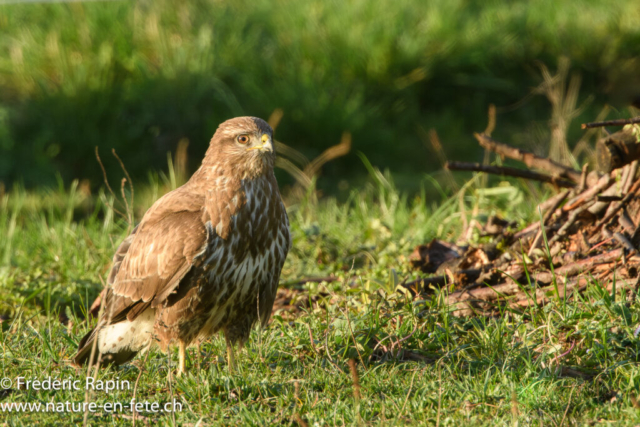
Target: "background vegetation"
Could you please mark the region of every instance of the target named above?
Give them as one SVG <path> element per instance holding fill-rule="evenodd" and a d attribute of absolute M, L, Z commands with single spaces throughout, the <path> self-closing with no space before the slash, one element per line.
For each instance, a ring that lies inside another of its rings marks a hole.
<path fill-rule="evenodd" d="M 543 151 L 549 143 L 549 102 L 545 96 L 526 97 L 542 83 L 540 64 L 555 70 L 561 57 L 571 60 L 571 72 L 582 76 L 580 104 L 591 95 L 595 97 L 568 128 L 570 142 L 581 136 L 577 122 L 595 118 L 605 102 L 622 109 L 640 94 L 640 6 L 636 0 L 500 1 L 433 0 L 329 1 L 320 0 L 192 1 L 159 1 L 0 4 L 0 182 L 23 181 L 28 186 L 54 183 L 59 173 L 67 184 L 77 178 L 89 178 L 95 188 L 102 180 L 93 155 L 93 147 L 116 148 L 135 178 L 146 177 L 147 171 L 165 169 L 167 152 L 173 152 L 181 138 L 189 140 L 189 171 L 195 169 L 218 122 L 243 113 L 268 118 L 277 107 L 285 112 L 276 137 L 311 158 L 338 142 L 344 130 L 353 133 L 353 154 L 326 166 L 321 186 L 337 194 L 339 180 L 354 180 L 367 174 L 354 153 L 362 150 L 374 165 L 391 168 L 400 187 L 417 190 L 416 173 L 431 172 L 441 167 L 425 135 L 432 127 L 440 134 L 445 152 L 461 160 L 477 159 L 481 152 L 469 135 L 485 127 L 488 104 L 498 105 L 497 138 Z M 109 171 L 118 170 L 116 162 L 107 164 Z"/>

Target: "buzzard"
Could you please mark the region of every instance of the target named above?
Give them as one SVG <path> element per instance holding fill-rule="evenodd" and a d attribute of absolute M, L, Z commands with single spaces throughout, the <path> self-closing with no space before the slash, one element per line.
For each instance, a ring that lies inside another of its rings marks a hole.
<path fill-rule="evenodd" d="M 94 364 L 101 353 L 101 362 L 121 364 L 131 360 L 138 352 L 145 351 L 156 341 L 164 351 L 172 344 L 179 346 L 179 374 L 185 373 L 185 347 L 201 342 L 221 330 L 226 340 L 229 369 L 233 371 L 235 363 L 233 346 L 237 343 L 241 348 L 248 338 L 252 326 L 258 321 L 265 326 L 270 317 L 282 268 L 291 244 L 288 219 L 274 174 L 275 155 L 271 128 L 264 120 L 253 117 L 238 117 L 222 123 L 214 134 L 201 166 L 187 183 L 157 200 L 145 214 L 142 220 L 116 250 L 109 276 L 103 313 L 96 327 L 81 339 L 74 363 L 84 365 L 91 359 Z"/>

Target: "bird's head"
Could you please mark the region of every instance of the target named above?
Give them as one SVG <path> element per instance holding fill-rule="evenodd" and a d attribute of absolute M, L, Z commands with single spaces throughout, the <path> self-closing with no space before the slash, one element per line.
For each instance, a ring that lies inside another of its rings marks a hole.
<path fill-rule="evenodd" d="M 256 178 L 273 170 L 276 156 L 273 141 L 273 131 L 267 122 L 259 118 L 246 116 L 234 118 L 223 122 L 218 128 L 212 139 L 203 163 L 221 167 L 241 175 L 242 179 L 250 178 Z"/>

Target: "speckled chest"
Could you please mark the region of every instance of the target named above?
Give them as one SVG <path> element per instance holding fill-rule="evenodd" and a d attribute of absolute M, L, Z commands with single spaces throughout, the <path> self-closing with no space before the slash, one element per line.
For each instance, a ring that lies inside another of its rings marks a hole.
<path fill-rule="evenodd" d="M 275 184 L 266 179 L 242 182 L 241 193 L 229 197 L 228 209 L 237 211 L 224 223 L 225 215 L 218 215 L 219 222 L 213 225 L 212 220 L 208 226 L 213 234 L 204 258 L 202 278 L 199 282 L 198 294 L 208 307 L 211 315 L 225 306 L 255 305 L 257 295 L 261 292 L 276 292 L 277 280 L 290 244 L 288 220 Z M 223 227 L 228 227 L 228 232 L 224 232 Z"/>

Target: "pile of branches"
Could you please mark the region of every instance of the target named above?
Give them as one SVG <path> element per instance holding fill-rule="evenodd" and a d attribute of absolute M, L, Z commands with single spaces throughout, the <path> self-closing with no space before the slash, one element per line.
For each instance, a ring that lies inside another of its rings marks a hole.
<path fill-rule="evenodd" d="M 623 130 L 602 139 L 597 143 L 598 170 L 587 173 L 586 167 L 581 171 L 497 141 L 484 134 L 474 135 L 482 147 L 503 157 L 523 162 L 529 169 L 451 162 L 446 167 L 451 170 L 470 170 L 519 177 L 549 183 L 557 188 L 557 194 L 539 205 L 541 219 L 518 231 L 508 221 L 493 217 L 482 227 L 482 236 L 490 236 L 490 243 L 473 246 L 460 246 L 436 240 L 416 248 L 410 259 L 413 266 L 433 276 L 402 284 L 416 294 L 428 294 L 436 288 L 450 287 L 445 301 L 458 315 L 494 313 L 505 306 L 516 308 L 539 306 L 555 298 L 567 298 L 591 285 L 601 286 L 611 291 L 612 287 L 636 289 L 640 283 L 640 256 L 637 249 L 640 243 L 640 179 L 638 175 L 638 160 L 640 156 L 640 145 L 636 127 L 626 126 Z M 586 124 L 582 127 L 621 125 L 640 122 L 640 117 L 634 119 Z"/>

